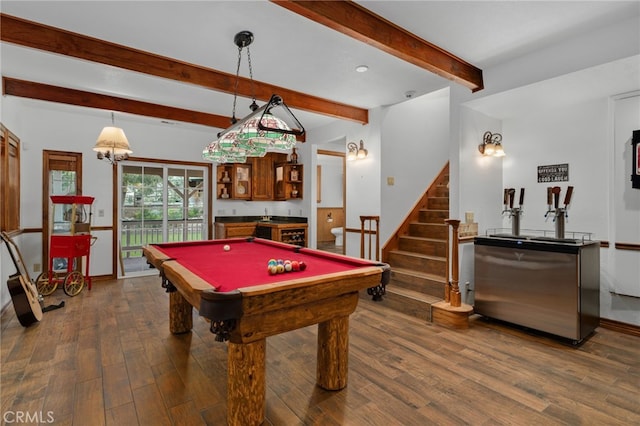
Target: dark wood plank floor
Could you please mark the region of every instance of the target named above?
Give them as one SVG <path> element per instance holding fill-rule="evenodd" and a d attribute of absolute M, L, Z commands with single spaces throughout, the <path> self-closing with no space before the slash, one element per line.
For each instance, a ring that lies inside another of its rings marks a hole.
<path fill-rule="evenodd" d="M 349 386 L 340 392 L 327 392 L 315 386 L 316 326 L 269 338 L 267 353 L 267 425 L 507 425 L 640 425 L 640 338 L 600 328 L 579 348 L 473 316 L 469 330 L 454 331 L 388 310 L 384 305 L 363 300 L 351 318 Z M 43 424 L 70 425 L 224 425 L 226 421 L 226 344 L 215 342 L 206 322 L 196 317 L 192 334 L 173 336 L 168 331 L 168 295 L 162 291 L 157 276 L 98 283 L 71 299 L 59 290 L 47 299 L 48 304 L 66 300 L 66 308 L 46 313 L 43 322 L 27 329 L 20 326 L 11 307 L 3 312 L 1 327 L 1 410 L 6 424 L 12 421 L 14 413 L 37 413 Z"/>

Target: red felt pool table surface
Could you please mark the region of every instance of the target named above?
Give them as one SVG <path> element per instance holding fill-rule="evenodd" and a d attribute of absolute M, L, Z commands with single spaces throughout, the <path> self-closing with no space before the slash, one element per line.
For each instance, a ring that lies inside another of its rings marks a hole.
<path fill-rule="evenodd" d="M 208 283 L 220 293 L 257 285 L 277 283 L 320 275 L 343 272 L 363 267 L 370 267 L 373 263 L 367 260 L 348 257 L 256 238 L 254 239 L 228 239 L 159 244 L 152 245 L 169 258 L 178 262 L 193 273 Z M 268 271 L 268 263 L 269 259 L 299 261 L 303 261 L 306 265 L 305 271 L 295 271 L 272 275 Z M 229 251 L 224 250 L 225 245 L 230 247 Z"/>

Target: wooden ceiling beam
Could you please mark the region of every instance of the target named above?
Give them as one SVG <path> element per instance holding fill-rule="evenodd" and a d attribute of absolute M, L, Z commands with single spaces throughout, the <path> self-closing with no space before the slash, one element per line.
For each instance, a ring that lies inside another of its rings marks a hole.
<path fill-rule="evenodd" d="M 196 124 L 224 129 L 230 126 L 230 117 L 183 109 L 106 95 L 22 80 L 6 77 L 2 77 L 3 94 L 77 106 L 124 112 L 137 115 Z"/>
<path fill-rule="evenodd" d="M 324 1 L 270 0 L 291 11 L 377 48 L 408 62 L 428 70 L 440 76 L 463 85 L 475 92 L 484 88 L 483 83 L 482 71 L 445 50 L 422 39 L 354 2 L 342 0 Z"/>
<path fill-rule="evenodd" d="M 198 86 L 222 92 L 233 94 L 235 86 L 235 75 L 196 65 L 79 34 L 0 13 L 0 37 L 2 41 L 58 54 L 77 58 Z M 368 124 L 368 110 L 336 102 L 258 81 L 240 77 L 238 81 L 237 93 L 241 96 L 250 97 L 254 94 L 258 100 L 268 101 L 272 94 L 278 94 L 283 98 L 288 107 L 361 123 Z"/>

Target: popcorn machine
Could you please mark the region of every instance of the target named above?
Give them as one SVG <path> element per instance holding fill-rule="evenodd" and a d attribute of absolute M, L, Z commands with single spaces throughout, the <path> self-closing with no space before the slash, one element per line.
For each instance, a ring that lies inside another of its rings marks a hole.
<path fill-rule="evenodd" d="M 36 284 L 39 293 L 45 296 L 54 292 L 59 284 L 63 285 L 64 292 L 70 296 L 75 296 L 81 292 L 86 281 L 90 291 L 91 287 L 91 279 L 89 273 L 90 248 L 96 238 L 91 236 L 91 212 L 94 197 L 86 196 L 51 196 L 52 207 L 50 220 L 49 253 L 48 268 L 37 277 Z M 84 265 L 84 274 L 81 272 Z"/>

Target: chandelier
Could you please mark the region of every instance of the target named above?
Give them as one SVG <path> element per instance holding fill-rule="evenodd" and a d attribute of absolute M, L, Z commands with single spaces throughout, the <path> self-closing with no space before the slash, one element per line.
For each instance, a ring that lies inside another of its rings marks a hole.
<path fill-rule="evenodd" d="M 268 152 L 276 152 L 289 153 L 296 143 L 296 136 L 304 134 L 304 128 L 279 95 L 273 94 L 267 103 L 261 107 L 257 105 L 255 95 L 252 95 L 251 114 L 239 121 L 236 117 L 237 93 L 242 52 L 246 46 L 250 79 L 253 87 L 253 77 L 249 46 L 253 41 L 253 34 L 247 30 L 235 34 L 234 43 L 238 48 L 238 54 L 232 113 L 231 126 L 217 134 L 217 139 L 208 144 L 203 150 L 203 158 L 217 163 L 245 162 L 248 157 L 262 157 Z"/>

